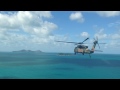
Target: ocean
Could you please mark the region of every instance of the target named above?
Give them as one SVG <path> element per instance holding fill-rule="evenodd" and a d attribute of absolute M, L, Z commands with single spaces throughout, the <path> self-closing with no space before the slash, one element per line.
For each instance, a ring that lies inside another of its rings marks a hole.
<path fill-rule="evenodd" d="M 91 54 L 91 59 L 88 54 L 83 55 L 81 54 L 74 55 L 74 52 L 73 55 L 65 56 L 61 56 L 57 54 L 59 53 L 33 53 L 27 52 L 23 53 L 17 52 L 0 52 L 0 79 L 120 79 L 120 55 L 118 54 L 95 54 L 97 53 Z"/>

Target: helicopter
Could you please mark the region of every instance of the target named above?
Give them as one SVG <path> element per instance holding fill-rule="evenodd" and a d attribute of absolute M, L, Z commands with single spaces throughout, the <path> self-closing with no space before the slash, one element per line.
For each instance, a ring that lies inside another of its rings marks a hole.
<path fill-rule="evenodd" d="M 91 57 L 90 53 L 91 54 L 95 52 L 94 51 L 104 52 L 100 50 L 97 50 L 95 50 L 96 44 L 98 44 L 99 49 L 101 48 L 100 47 L 98 42 L 98 38 L 97 36 L 95 40 L 95 37 L 94 40 L 93 45 L 91 49 L 88 49 L 88 46 L 84 45 L 83 45 L 85 41 L 89 39 L 90 38 L 86 38 L 83 42 L 77 42 L 79 43 L 75 42 L 71 42 L 61 41 L 55 41 L 58 42 L 71 43 L 75 43 L 73 44 L 77 45 L 74 49 L 74 54 L 76 55 L 78 53 L 82 53 L 82 55 L 87 54 L 89 54 L 90 58 L 91 58 Z M 99 43 L 102 44 L 107 44 L 105 43 Z"/>

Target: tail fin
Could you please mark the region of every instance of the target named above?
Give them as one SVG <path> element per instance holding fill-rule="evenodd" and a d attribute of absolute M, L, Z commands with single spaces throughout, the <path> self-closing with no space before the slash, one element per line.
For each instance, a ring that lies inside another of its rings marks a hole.
<path fill-rule="evenodd" d="M 94 41 L 93 44 L 91 51 L 94 51 L 97 43 L 97 41 Z"/>

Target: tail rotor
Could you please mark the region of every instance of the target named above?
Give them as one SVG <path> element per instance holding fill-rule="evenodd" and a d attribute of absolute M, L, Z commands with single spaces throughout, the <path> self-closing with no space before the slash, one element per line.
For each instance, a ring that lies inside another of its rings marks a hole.
<path fill-rule="evenodd" d="M 94 38 L 95 41 L 93 42 L 96 43 L 98 46 L 100 50 L 100 45 L 98 44 L 107 44 L 105 43 L 98 43 L 98 37 L 96 35 L 96 39 Z"/>

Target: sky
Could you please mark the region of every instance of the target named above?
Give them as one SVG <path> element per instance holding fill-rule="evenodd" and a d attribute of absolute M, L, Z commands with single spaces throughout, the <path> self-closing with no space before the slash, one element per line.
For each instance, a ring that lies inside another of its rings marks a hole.
<path fill-rule="evenodd" d="M 40 50 L 44 52 L 69 52 L 74 53 L 74 49 L 76 45 L 68 43 L 55 42 L 55 40 L 65 41 L 80 42 L 81 42 L 88 37 L 90 38 L 84 43 L 91 43 L 89 44 L 84 44 L 89 46 L 87 48 L 91 49 L 93 44 L 94 38 L 98 37 L 98 42 L 101 43 L 107 43 L 105 44 L 100 44 L 100 49 L 96 46 L 95 50 L 102 50 L 103 52 L 102 53 L 120 54 L 120 11 L 0 11 L 0 51 L 5 51 L 3 52 L 9 51 L 13 51 L 25 49 L 28 50 Z"/>

